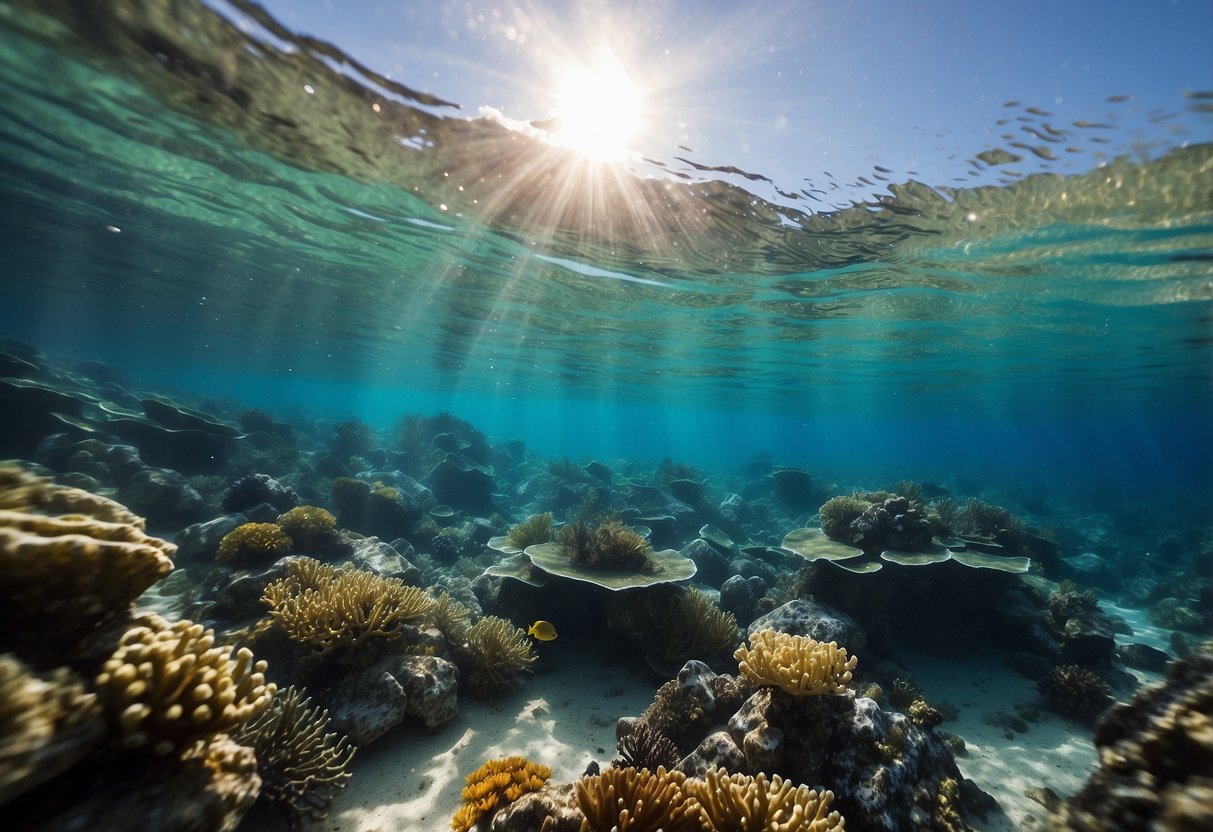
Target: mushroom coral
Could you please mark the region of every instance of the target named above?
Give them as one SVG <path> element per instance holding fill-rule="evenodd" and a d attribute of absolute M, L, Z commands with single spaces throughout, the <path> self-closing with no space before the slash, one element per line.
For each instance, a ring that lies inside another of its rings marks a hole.
<path fill-rule="evenodd" d="M 739 663 L 739 670 L 758 684 L 777 687 L 794 696 L 846 693 L 857 661 L 856 657 L 847 658 L 847 652 L 835 642 L 823 643 L 808 637 L 786 634 L 770 628 L 750 634 L 750 648 L 743 645 L 733 654 Z"/>
<path fill-rule="evenodd" d="M 432 615 L 436 603 L 419 588 L 408 586 L 398 579 L 380 576 L 347 564 L 339 568 L 305 557 L 288 561 L 286 576 L 267 585 L 262 598 L 275 622 L 291 640 L 309 646 L 318 653 L 326 654 L 332 651 L 356 651 L 375 641 L 398 639 L 403 624 Z"/>
<path fill-rule="evenodd" d="M 539 790 L 552 775 L 549 767 L 533 763 L 520 755 L 501 759 L 489 760 L 467 776 L 462 794 L 463 805 L 452 818 L 451 827 L 458 832 L 467 832 L 484 817 L 513 802 L 526 793 Z"/>
<path fill-rule="evenodd" d="M 136 626 L 126 632 L 94 683 L 105 710 L 120 732 L 122 744 L 128 748 L 149 747 L 155 755 L 164 755 L 233 728 L 262 711 L 271 701 L 277 686 L 265 681 L 265 661 L 254 662 L 252 652 L 246 648 L 237 649 L 233 660 L 231 647 L 215 646 L 215 633 L 187 620 L 171 624 L 150 616 L 150 626 Z"/>

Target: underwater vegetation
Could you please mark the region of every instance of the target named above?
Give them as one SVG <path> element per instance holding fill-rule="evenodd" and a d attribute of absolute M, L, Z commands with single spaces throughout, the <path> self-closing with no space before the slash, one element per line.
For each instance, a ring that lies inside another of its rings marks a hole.
<path fill-rule="evenodd" d="M 489 696 L 498 691 L 516 686 L 524 673 L 536 659 L 526 632 L 514 626 L 507 620 L 493 616 L 486 616 L 469 628 L 467 632 L 467 648 L 472 657 L 475 668 L 468 679 L 472 691 L 478 695 Z"/>
<path fill-rule="evenodd" d="M 508 544 L 518 549 L 524 549 L 532 545 L 549 542 L 552 538 L 553 526 L 553 517 L 549 512 L 534 515 L 510 528 L 506 535 Z"/>
<path fill-rule="evenodd" d="M 733 654 L 739 663 L 739 670 L 757 684 L 773 686 L 795 696 L 810 696 L 824 694 L 846 694 L 858 659 L 833 642 L 823 644 L 810 638 L 766 629 L 751 634 L 749 649 L 744 644 Z"/>
<path fill-rule="evenodd" d="M 571 564 L 592 571 L 641 572 L 652 568 L 649 559 L 650 546 L 645 538 L 626 525 L 618 516 L 599 514 L 594 511 L 593 504 L 589 503 L 582 507 L 577 516 L 558 530 L 556 540 L 565 550 Z"/>
<path fill-rule="evenodd" d="M 467 776 L 462 794 L 463 806 L 452 819 L 450 827 L 457 832 L 468 832 L 484 817 L 517 800 L 526 793 L 540 789 L 551 776 L 551 768 L 531 762 L 520 755 L 506 758 L 487 761 Z"/>
<path fill-rule="evenodd" d="M 576 784 L 578 806 L 584 815 L 586 828 L 598 832 L 627 829 L 639 832 L 692 832 L 700 829 L 699 804 L 682 790 L 687 779 L 685 774 L 660 768 L 655 770 L 628 768 L 610 768 L 600 774 L 580 779 Z"/>
<path fill-rule="evenodd" d="M 738 638 L 738 628 L 735 616 L 731 613 L 723 612 L 702 593 L 692 588 L 673 600 L 666 608 L 658 623 L 664 642 L 664 660 L 668 662 L 693 656 L 707 656 L 731 648 Z"/>
<path fill-rule="evenodd" d="M 672 741 L 646 723 L 640 723 L 628 734 L 619 739 L 617 745 L 620 756 L 611 764 L 617 768 L 631 768 L 655 771 L 660 767 L 672 769 L 680 762 L 682 755 Z"/>

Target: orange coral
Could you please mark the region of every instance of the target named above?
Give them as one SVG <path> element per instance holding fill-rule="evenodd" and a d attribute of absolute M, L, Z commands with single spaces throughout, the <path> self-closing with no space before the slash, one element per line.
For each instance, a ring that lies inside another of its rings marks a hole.
<path fill-rule="evenodd" d="M 513 756 L 503 759 L 489 760 L 466 778 L 466 785 L 462 792 L 464 804 L 452 819 L 451 826 L 457 832 L 467 832 L 482 818 L 513 802 L 525 794 L 540 789 L 552 774 L 549 767 L 533 763 L 521 756 Z"/>

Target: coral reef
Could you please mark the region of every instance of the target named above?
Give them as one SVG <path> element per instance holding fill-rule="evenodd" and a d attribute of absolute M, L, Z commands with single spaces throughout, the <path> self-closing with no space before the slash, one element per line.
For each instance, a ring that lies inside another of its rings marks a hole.
<path fill-rule="evenodd" d="M 145 521 L 114 500 L 80 489 L 56 484 L 46 478 L 38 476 L 17 465 L 1 464 L 0 469 L 0 510 L 53 515 L 82 515 L 108 523 L 128 525 L 141 530 L 145 528 Z"/>
<path fill-rule="evenodd" d="M 1195 655 L 1170 664 L 1165 680 L 1138 691 L 1128 703 L 1117 704 L 1096 727 L 1094 740 L 1100 754 L 1100 766 L 1076 795 L 1069 799 L 1054 823 L 1054 828 L 1082 832 L 1127 832 L 1140 829 L 1201 830 L 1213 827 L 1213 647 L 1207 643 Z"/>
<path fill-rule="evenodd" d="M 734 654 L 742 673 L 760 685 L 775 686 L 795 696 L 846 693 L 858 659 L 852 656 L 848 659 L 846 650 L 834 642 L 822 643 L 806 637 L 797 636 L 766 629 L 751 634 L 749 649 L 743 644 Z"/>
<path fill-rule="evenodd" d="M 632 731 L 618 740 L 619 758 L 612 763 L 616 767 L 624 768 L 629 767 L 654 771 L 661 767 L 672 769 L 680 760 L 682 756 L 674 743 L 661 733 L 643 721 L 634 726 Z"/>
<path fill-rule="evenodd" d="M 847 538 L 849 528 L 851 523 L 859 517 L 873 503 L 857 495 L 852 494 L 833 497 L 820 507 L 819 512 L 821 530 L 830 538 L 840 540 Z"/>
<path fill-rule="evenodd" d="M 552 538 L 553 526 L 553 518 L 551 513 L 542 513 L 534 515 L 510 528 L 506 535 L 508 544 L 520 550 L 536 544 L 548 542 Z"/>
<path fill-rule="evenodd" d="M 591 570 L 634 572 L 646 569 L 650 548 L 647 541 L 616 517 L 600 519 L 587 519 L 583 514 L 557 531 L 556 539 L 565 549 L 572 564 Z"/>
<path fill-rule="evenodd" d="M 291 686 L 275 694 L 270 706 L 237 728 L 231 735 L 235 741 L 254 750 L 257 758 L 257 770 L 262 779 L 261 797 L 269 802 L 294 831 L 300 829 L 305 818 L 323 819 L 333 801 L 345 787 L 350 775 L 348 768 L 356 750 L 346 738 L 328 730 L 330 721 L 327 712 L 311 706 L 303 691 Z"/>
<path fill-rule="evenodd" d="M 457 832 L 467 832 L 484 817 L 513 802 L 526 793 L 539 790 L 551 776 L 551 770 L 546 766 L 533 763 L 521 756 L 514 756 L 502 759 L 490 760 L 467 776 L 462 794 L 464 804 L 452 819 L 451 826 Z"/>
<path fill-rule="evenodd" d="M 272 562 L 290 553 L 293 541 L 277 523 L 245 523 L 235 528 L 221 539 L 216 554 L 216 560 L 239 567 L 262 566 Z"/>
<path fill-rule="evenodd" d="M 98 696 L 109 718 L 117 725 L 124 748 L 148 748 L 153 754 L 163 755 L 190 745 L 200 739 L 231 729 L 268 707 L 277 686 L 265 682 L 265 661 L 254 662 L 252 653 L 246 648 L 237 649 L 233 660 L 231 647 L 215 646 L 214 632 L 186 620 L 172 625 L 153 619 L 151 626 L 138 626 L 127 631 L 95 680 Z"/>
<path fill-rule="evenodd" d="M 760 773 L 753 777 L 742 774 L 729 775 L 723 768 L 714 766 L 705 773 L 704 781 L 688 780 L 683 788 L 698 801 L 704 829 L 710 832 L 732 832 L 736 830 L 750 830 L 766 832 L 842 832 L 846 824 L 837 811 L 829 811 L 834 794 L 828 790 L 820 793 L 804 785 L 796 787 L 776 774 L 768 779 L 766 774 Z"/>
<path fill-rule="evenodd" d="M 105 726 L 94 694 L 86 691 L 83 682 L 67 668 L 60 668 L 44 679 L 34 674 L 12 655 L 0 655 L 0 805 L 64 771 L 87 756 L 104 742 Z"/>
<path fill-rule="evenodd" d="M 522 674 L 527 671 L 536 658 L 532 651 L 531 644 L 524 631 L 514 626 L 507 620 L 492 616 L 487 616 L 467 629 L 467 646 L 475 667 L 469 678 L 469 684 L 473 692 L 484 697 L 502 689 L 516 686 Z"/>
<path fill-rule="evenodd" d="M 455 644 L 466 642 L 472 610 L 443 591 L 436 598 L 431 617 L 434 625 L 443 635 L 448 643 Z"/>
<path fill-rule="evenodd" d="M 1101 677 L 1092 671 L 1076 665 L 1063 665 L 1055 668 L 1037 682 L 1037 689 L 1051 709 L 1069 717 L 1081 720 L 1093 720 L 1112 703 L 1111 688 Z"/>
<path fill-rule="evenodd" d="M 576 783 L 578 802 L 586 822 L 584 828 L 597 832 L 696 832 L 700 829 L 698 804 L 683 791 L 687 777 L 682 773 L 659 768 L 654 772 L 629 767 L 608 769 L 598 775 L 583 778 Z"/>
<path fill-rule="evenodd" d="M 276 523 L 292 542 L 296 552 L 317 553 L 328 551 L 341 538 L 336 529 L 336 518 L 325 509 L 308 505 L 293 508 L 277 517 Z"/>
<path fill-rule="evenodd" d="M 370 643 L 396 640 L 404 624 L 430 616 L 436 603 L 419 588 L 408 586 L 398 579 L 384 577 L 347 565 L 338 568 L 307 557 L 288 561 L 286 576 L 267 585 L 262 598 L 275 622 L 291 640 L 309 646 L 318 653 L 361 651 Z"/>
<path fill-rule="evenodd" d="M 733 646 L 738 636 L 737 620 L 733 614 L 721 611 L 704 595 L 696 589 L 690 589 L 672 602 L 660 617 L 660 631 L 664 637 L 664 659 L 668 662 L 717 653 Z"/>
<path fill-rule="evenodd" d="M 920 510 L 912 507 L 905 497 L 894 495 L 879 503 L 871 505 L 849 524 L 845 537 L 852 543 L 863 548 L 867 552 L 889 549 L 901 551 L 915 551 L 931 547 L 932 529 L 930 523 Z"/>

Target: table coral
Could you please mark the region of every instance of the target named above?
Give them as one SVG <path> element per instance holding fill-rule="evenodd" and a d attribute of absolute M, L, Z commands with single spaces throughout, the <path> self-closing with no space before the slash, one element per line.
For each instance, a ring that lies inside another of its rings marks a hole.
<path fill-rule="evenodd" d="M 120 732 L 122 744 L 128 748 L 149 747 L 153 754 L 164 755 L 202 739 L 233 728 L 262 711 L 271 701 L 277 686 L 265 681 L 265 661 L 254 662 L 252 652 L 246 648 L 237 649 L 233 660 L 231 647 L 215 645 L 214 632 L 186 620 L 171 625 L 154 618 L 151 626 L 138 626 L 127 631 L 95 680 L 99 698 Z"/>
<path fill-rule="evenodd" d="M 706 772 L 704 781 L 687 780 L 685 789 L 699 801 L 704 828 L 710 832 L 731 832 L 736 829 L 751 832 L 842 832 L 846 823 L 838 812 L 829 810 L 834 794 L 829 791 L 818 792 L 805 785 L 794 787 L 791 782 L 774 774 L 769 780 L 763 772 L 753 777 L 742 774 L 729 775 L 724 769 L 714 766 Z"/>
<path fill-rule="evenodd" d="M 345 736 L 327 730 L 330 723 L 328 712 L 312 706 L 301 690 L 291 686 L 276 694 L 268 708 L 239 727 L 231 736 L 236 742 L 252 748 L 257 756 L 257 769 L 262 779 L 262 795 L 286 821 L 292 830 L 300 829 L 305 818 L 318 820 L 325 817 L 334 799 L 345 787 L 350 775 L 348 768 L 356 750 Z"/>
<path fill-rule="evenodd" d="M 586 819 L 586 828 L 596 832 L 691 832 L 700 829 L 698 802 L 689 796 L 684 789 L 688 780 L 683 773 L 660 768 L 656 770 L 629 768 L 610 768 L 599 775 L 582 778 L 576 785 L 579 805 Z"/>
<path fill-rule="evenodd" d="M 451 827 L 458 832 L 467 832 L 484 817 L 515 801 L 524 794 L 540 789 L 552 775 L 549 767 L 531 762 L 522 756 L 513 756 L 506 758 L 486 761 L 483 765 L 467 776 L 462 794 L 463 805 L 452 818 Z"/>
<path fill-rule="evenodd" d="M 275 622 L 291 640 L 309 646 L 320 654 L 335 650 L 356 651 L 376 640 L 395 640 L 404 624 L 432 615 L 436 603 L 419 588 L 407 586 L 400 580 L 357 569 L 348 564 L 339 568 L 308 558 L 299 558 L 288 561 L 287 576 L 267 585 L 262 598 Z"/>
<path fill-rule="evenodd" d="M 846 693 L 857 661 L 856 657 L 848 658 L 845 648 L 840 648 L 836 642 L 822 643 L 809 638 L 766 629 L 751 634 L 749 649 L 743 644 L 734 654 L 741 672 L 760 685 L 775 686 L 794 696 Z"/>

